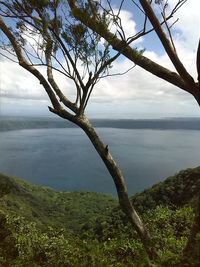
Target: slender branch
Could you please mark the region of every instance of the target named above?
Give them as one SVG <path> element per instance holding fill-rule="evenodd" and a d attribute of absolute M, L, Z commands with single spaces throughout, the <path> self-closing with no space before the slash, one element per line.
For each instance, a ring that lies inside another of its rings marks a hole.
<path fill-rule="evenodd" d="M 96 80 L 97 80 L 99 76 L 106 67 L 108 66 L 119 57 L 121 53 L 119 51 L 117 54 L 108 60 L 103 63 L 105 64 L 102 64 L 102 65 L 99 69 L 95 74 L 91 80 L 90 81 L 89 85 L 93 84 L 95 81 Z"/>
<path fill-rule="evenodd" d="M 12 57 L 8 56 L 8 59 L 12 60 L 12 59 L 17 62 L 19 61 L 16 60 L 12 58 L 16 58 L 17 60 L 17 58 L 16 54 L 9 49 L 8 49 L 6 45 L 2 45 L 1 47 L 0 45 L 0 48 L 6 52 L 10 55 L 12 55 L 10 56 Z M 5 55 L 5 57 L 6 57 L 5 53 L 3 56 Z"/>
<path fill-rule="evenodd" d="M 0 51 L 0 55 L 6 58 L 14 63 L 19 63 L 19 62 L 15 60 L 1 52 Z"/>
<path fill-rule="evenodd" d="M 166 9 L 166 4 L 163 10 L 163 12 L 161 12 L 161 14 L 163 18 L 164 22 L 168 32 L 171 43 L 175 53 L 177 54 L 174 42 L 172 37 L 171 30 L 172 24 L 170 28 L 168 24 L 169 23 L 167 23 L 165 11 Z"/>
<path fill-rule="evenodd" d="M 132 0 L 133 4 L 145 15 L 145 13 L 141 7 L 140 8 L 140 4 L 139 6 L 136 1 Z"/>
<path fill-rule="evenodd" d="M 56 62 L 60 67 L 62 69 L 59 69 L 52 65 L 52 69 L 53 69 L 59 72 L 68 78 L 72 79 L 70 75 L 63 65 L 60 61 L 61 60 L 58 60 L 56 56 L 52 54 L 51 56 Z"/>
<path fill-rule="evenodd" d="M 180 79 L 180 76 L 173 72 L 172 72 L 156 63 L 149 59 L 141 55 L 138 55 L 138 51 L 137 51 L 129 46 L 125 46 L 124 42 L 119 39 L 112 33 L 111 33 L 103 23 L 99 21 L 95 21 L 88 16 L 86 12 L 77 7 L 74 0 L 68 0 L 70 7 L 75 18 L 79 19 L 80 21 L 103 37 L 106 41 L 112 45 L 113 49 L 118 51 L 122 49 L 121 53 L 132 61 L 136 64 L 140 66 L 150 72 L 161 78 L 163 78 L 171 83 L 172 83 L 187 91 L 187 89 L 186 85 L 182 79 Z M 171 76 L 175 77 L 174 78 L 173 80 Z"/>
<path fill-rule="evenodd" d="M 73 60 L 69 52 L 65 46 L 62 40 L 52 28 L 50 28 L 50 29 L 60 44 L 63 50 L 66 54 L 66 55 L 70 62 L 77 77 L 82 88 L 84 88 L 84 85 L 81 78 L 76 66 L 75 62 Z"/>
<path fill-rule="evenodd" d="M 15 37 L 10 30 L 6 25 L 0 16 L 0 28 L 4 33 L 7 37 L 11 43 L 15 51 L 17 57 L 19 61 L 19 65 L 23 67 L 23 68 L 27 70 L 35 76 L 40 82 L 44 87 L 49 97 L 54 108 L 54 109 L 58 110 L 62 109 L 56 97 L 56 96 L 48 83 L 42 74 L 36 69 L 28 63 L 23 55 L 21 48 Z"/>
<path fill-rule="evenodd" d="M 173 13 L 177 12 L 179 8 L 180 9 L 182 6 L 183 5 L 188 1 L 186 0 L 179 0 L 178 2 L 173 9 Z"/>
<path fill-rule="evenodd" d="M 65 52 L 64 52 L 62 47 L 59 46 L 60 49 L 65 60 L 65 62 L 67 66 L 68 72 L 66 69 L 66 72 L 70 75 L 68 76 L 72 77 L 70 65 L 66 56 Z"/>
<path fill-rule="evenodd" d="M 72 79 L 72 78 L 68 76 L 65 72 L 57 68 L 52 65 L 51 67 L 53 71 L 54 70 L 62 74 L 68 78 Z M 40 63 L 36 64 L 38 63 L 32 63 L 34 64 L 30 64 L 35 67 L 39 67 L 43 66 L 48 67 L 47 63 Z"/>
<path fill-rule="evenodd" d="M 159 21 L 156 16 L 151 6 L 147 0 L 140 0 L 140 2 L 153 27 L 155 30 L 165 49 L 174 66 L 179 74 L 182 78 L 188 85 L 189 87 L 194 85 L 194 81 L 193 79 L 186 70 L 185 68 L 179 59 L 172 46 L 170 42 L 162 28 Z"/>
<path fill-rule="evenodd" d="M 120 51 L 123 55 L 132 61 L 137 65 L 141 67 L 147 71 L 180 88 L 190 93 L 194 96 L 198 103 L 200 103 L 200 94 L 198 86 L 191 78 L 189 75 L 190 85 L 179 75 L 175 72 L 173 72 L 162 66 L 156 63 L 143 55 L 139 54 L 137 50 L 129 46 L 125 43 L 119 39 L 112 33 L 108 29 L 106 25 L 102 22 L 100 20 L 96 20 L 88 15 L 86 11 L 78 7 L 75 0 L 68 0 L 69 5 L 71 9 L 73 16 L 79 20 L 88 27 L 97 33 L 105 39 L 112 46 L 114 50 Z"/>
<path fill-rule="evenodd" d="M 129 44 L 146 35 L 147 35 L 152 32 L 155 31 L 154 27 L 150 28 L 152 29 L 146 30 L 147 18 L 147 17 L 145 14 L 143 29 L 134 35 L 133 37 L 129 37 L 127 40 L 127 44 Z M 161 21 L 160 24 L 161 25 L 162 25 L 172 18 L 174 14 L 174 8 L 171 13 L 166 17 L 165 16 L 165 20 Z M 177 20 L 171 25 L 171 26 L 175 23 L 176 23 Z M 144 14 L 144 11 L 143 12 Z"/>
<path fill-rule="evenodd" d="M 83 109 L 84 111 L 87 105 L 92 92 L 95 85 L 96 84 L 92 84 L 92 85 L 86 98 L 85 102 L 83 106 Z"/>
<path fill-rule="evenodd" d="M 116 76 L 121 76 L 128 73 L 130 71 L 137 66 L 136 65 L 135 63 L 134 65 L 127 70 L 123 72 L 119 73 L 108 74 L 104 76 L 101 76 L 101 78 L 111 77 Z"/>
<path fill-rule="evenodd" d="M 47 38 L 47 43 L 45 51 L 47 66 L 47 74 L 48 80 L 54 90 L 62 103 L 68 108 L 72 110 L 73 112 L 77 113 L 78 109 L 77 109 L 76 105 L 67 99 L 59 88 L 53 76 L 52 68 L 52 64 L 51 55 L 53 47 L 53 43 L 49 35 L 48 36 L 48 32 L 44 30 Z"/>

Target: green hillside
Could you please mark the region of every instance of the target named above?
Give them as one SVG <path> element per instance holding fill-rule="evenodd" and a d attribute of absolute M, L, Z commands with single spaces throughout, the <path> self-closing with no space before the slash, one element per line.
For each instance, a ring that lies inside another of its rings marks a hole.
<path fill-rule="evenodd" d="M 45 228 L 47 225 L 58 228 L 64 228 L 72 232 L 79 232 L 83 224 L 90 221 L 98 220 L 98 216 L 102 218 L 107 217 L 111 209 L 117 206 L 117 201 L 111 197 L 106 195 L 90 192 L 59 192 L 47 187 L 36 186 L 22 180 L 12 178 L 2 174 L 0 174 L 0 200 L 1 210 L 8 214 L 16 213 L 20 216 L 24 216 L 27 220 L 36 222 L 40 227 Z"/>
<path fill-rule="evenodd" d="M 0 174 L 0 266 L 16 267 L 31 266 L 59 266 L 91 266 L 98 267 L 117 266 L 121 267 L 132 266 L 148 266 L 143 248 L 137 235 L 128 222 L 126 217 L 119 208 L 118 201 L 110 196 L 89 192 L 59 192 L 49 188 L 33 185 L 25 181 Z M 132 197 L 134 204 L 140 212 L 150 232 L 158 254 L 158 258 L 155 266 L 178 266 L 192 226 L 194 215 L 194 209 L 200 190 L 200 167 L 183 171 L 173 176 L 168 178 L 163 182 L 159 183 L 139 194 Z M 198 267 L 198 251 L 200 243 L 200 237 L 195 244 L 194 255 L 185 266 Z"/>
<path fill-rule="evenodd" d="M 180 171 L 180 172 L 173 176 L 169 177 L 165 180 L 152 186 L 151 188 L 145 190 L 141 193 L 137 194 L 132 197 L 132 200 L 135 206 L 141 211 L 146 210 L 150 208 L 156 207 L 158 205 L 168 205 L 178 207 L 182 207 L 185 205 L 190 205 L 195 206 L 200 193 L 200 167 L 192 168 Z"/>

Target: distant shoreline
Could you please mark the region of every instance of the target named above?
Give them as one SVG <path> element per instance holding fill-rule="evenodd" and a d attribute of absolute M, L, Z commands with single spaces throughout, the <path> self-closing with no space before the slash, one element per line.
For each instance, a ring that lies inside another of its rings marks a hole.
<path fill-rule="evenodd" d="M 189 118 L 175 118 L 153 119 L 92 119 L 94 127 L 101 128 L 106 128 L 127 129 L 141 129 L 164 130 L 200 130 L 200 118 L 196 117 L 191 117 Z M 5 117 L 3 115 L 0 119 L 0 131 L 6 131 L 28 129 L 39 129 L 60 128 L 76 128 L 77 126 L 65 120 L 47 117 Z"/>

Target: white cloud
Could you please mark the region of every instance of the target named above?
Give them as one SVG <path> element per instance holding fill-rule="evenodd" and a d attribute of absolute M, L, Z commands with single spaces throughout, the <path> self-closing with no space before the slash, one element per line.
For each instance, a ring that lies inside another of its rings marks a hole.
<path fill-rule="evenodd" d="M 176 13 L 174 16 L 174 22 L 177 17 L 179 19 L 177 23 L 174 24 L 173 29 L 174 40 L 177 51 L 179 57 L 190 74 L 194 76 L 195 80 L 197 78 L 196 65 L 196 54 L 200 36 L 200 18 L 199 14 L 200 6 L 200 2 L 195 0 L 188 0 Z M 169 0 L 169 7 L 172 7 L 177 1 L 173 0 Z"/>
<path fill-rule="evenodd" d="M 34 29 L 33 27 L 27 24 L 26 25 L 26 30 L 23 31 L 22 36 L 26 41 L 27 47 L 27 48 L 32 49 L 32 47 L 38 47 L 38 43 L 41 46 L 43 42 L 42 41 L 42 37 L 40 33 L 35 30 Z"/>
<path fill-rule="evenodd" d="M 174 26 L 175 29 L 179 31 L 179 34 L 177 35 L 177 39 L 186 47 L 190 50 L 192 50 L 196 51 L 200 35 L 200 18 L 199 14 L 200 6 L 200 2 L 196 0 L 188 0 L 177 12 L 175 16 L 175 17 L 179 18 L 179 20 Z M 174 3 L 178 2 L 174 0 L 170 0 L 169 2 L 171 7 Z"/>
<path fill-rule="evenodd" d="M 192 96 L 178 88 L 154 76 L 138 67 L 136 67 L 127 74 L 120 76 L 109 77 L 101 80 L 95 87 L 91 100 L 91 105 L 88 109 L 93 117 L 92 112 L 97 116 L 105 116 L 105 112 L 110 112 L 118 116 L 122 117 L 121 113 L 132 115 L 142 113 L 150 114 L 152 112 L 163 114 L 166 116 L 172 112 L 186 114 L 197 114 L 198 106 Z M 181 8 L 177 14 L 179 21 L 174 27 L 175 33 L 175 41 L 179 57 L 196 80 L 196 48 L 199 36 L 199 16 L 198 12 L 200 3 L 195 0 L 188 0 L 186 4 Z M 0 62 L 1 72 L 0 76 L 1 86 L 1 97 L 10 98 L 10 99 L 21 98 L 23 103 L 27 99 L 36 99 L 41 105 L 43 101 L 48 101 L 45 91 L 39 84 L 39 82 L 27 72 L 13 63 L 5 61 Z M 122 10 L 121 13 L 123 27 L 127 37 L 136 34 L 136 25 L 130 12 Z M 164 54 L 160 55 L 155 51 L 149 50 L 147 45 L 145 55 L 160 64 L 174 71 L 174 69 L 168 57 Z M 59 74 L 56 74 L 56 79 L 61 89 L 69 96 L 73 97 L 73 85 L 71 81 Z M 133 65 L 127 58 L 117 62 L 113 65 L 112 72 L 124 72 Z"/>
<path fill-rule="evenodd" d="M 134 19 L 134 14 L 128 11 L 129 10 L 123 10 L 123 8 L 120 12 L 119 17 L 120 19 L 116 22 L 118 22 L 118 26 L 114 23 L 112 24 L 110 29 L 113 33 L 117 33 L 117 34 L 121 39 L 121 37 L 117 31 L 119 31 L 123 37 L 124 34 L 126 39 L 127 39 L 136 35 L 137 34 L 136 23 Z M 113 9 L 113 13 L 116 15 L 118 15 L 118 11 L 117 9 Z M 142 42 L 143 38 L 141 38 L 134 42 L 135 43 Z M 123 31 L 121 29 L 122 27 Z"/>
<path fill-rule="evenodd" d="M 111 78 L 109 78 L 99 85 L 97 89 L 99 95 L 103 95 L 110 99 L 111 97 L 120 105 L 122 101 L 126 101 L 134 103 L 137 101 L 141 104 L 141 108 L 144 108 L 144 102 L 146 107 L 150 108 L 151 103 L 151 109 L 155 109 L 156 104 L 162 111 L 162 106 L 168 113 L 172 111 L 169 108 L 177 112 L 182 110 L 183 114 L 189 112 L 193 113 L 197 112 L 198 106 L 196 102 L 191 95 L 172 85 L 171 84 L 156 77 L 138 67 L 137 67 L 125 75 Z M 197 11 L 191 12 L 194 18 L 189 27 L 185 27 L 184 24 L 189 24 L 189 17 L 184 17 L 184 12 L 187 10 L 182 7 L 183 11 L 180 10 L 178 15 L 180 19 L 176 26 L 176 32 L 178 29 L 178 34 L 175 35 L 175 41 L 178 54 L 185 67 L 194 78 L 196 80 L 197 76 L 196 67 L 196 47 L 191 45 L 198 42 L 196 31 L 193 35 L 196 23 L 200 19 Z M 147 57 L 167 68 L 173 71 L 175 71 L 174 67 L 166 54 L 159 55 L 154 51 L 149 51 L 147 45 L 147 51 L 143 54 Z M 131 67 L 131 62 L 126 59 L 126 60 L 117 63 L 114 67 L 114 72 L 124 71 Z M 190 9 L 195 9 L 195 6 L 190 3 Z M 101 92 L 101 87 L 104 90 Z"/>
<path fill-rule="evenodd" d="M 134 20 L 133 21 L 133 16 L 130 12 L 125 10 L 121 10 L 119 17 L 120 15 L 120 22 L 123 29 L 124 33 L 127 38 L 132 36 L 136 34 L 136 24 Z M 114 24 L 112 29 L 115 33 L 117 28 L 117 27 Z M 116 15 L 118 11 L 119 10 L 113 10 L 114 14 Z"/>
<path fill-rule="evenodd" d="M 47 99 L 46 93 L 42 87 L 39 83 L 37 79 L 36 79 L 24 69 L 18 66 L 18 64 L 14 63 L 13 62 L 4 60 L 0 62 L 1 74 L 0 72 L 1 90 L 1 97 L 14 98 L 30 99 L 45 100 Z"/>
<path fill-rule="evenodd" d="M 0 83 L 1 87 L 0 89 L 1 97 L 12 98 L 25 99 L 44 100 L 48 99 L 47 95 L 43 87 L 39 83 L 38 79 L 18 65 L 18 64 L 11 61 L 1 60 L 0 63 Z M 72 82 L 63 75 L 58 72 L 54 72 L 55 78 L 61 90 L 63 90 L 66 94 L 71 95 L 73 93 L 71 89 L 72 87 Z M 46 69 L 47 68 L 43 67 L 38 68 L 45 78 L 46 76 Z"/>
<path fill-rule="evenodd" d="M 176 88 L 172 85 L 147 72 L 139 67 L 135 67 L 126 74 L 121 76 L 117 76 L 109 77 L 103 80 L 98 84 L 94 90 L 93 99 L 94 101 L 98 100 L 105 101 L 105 99 L 112 101 L 128 101 L 132 100 L 134 101 L 138 100 L 139 101 L 143 100 L 148 101 L 155 101 L 155 103 L 161 101 L 166 101 L 166 99 L 171 99 L 177 96 L 184 100 L 187 94 L 182 94 L 182 91 Z M 133 65 L 129 60 L 125 59 L 123 62 L 119 62 L 113 66 L 113 72 L 124 72 Z M 170 65 L 166 56 L 159 57 L 152 52 L 147 52 L 146 55 L 150 55 L 151 58 L 158 62 L 160 61 L 167 63 L 164 65 Z"/>

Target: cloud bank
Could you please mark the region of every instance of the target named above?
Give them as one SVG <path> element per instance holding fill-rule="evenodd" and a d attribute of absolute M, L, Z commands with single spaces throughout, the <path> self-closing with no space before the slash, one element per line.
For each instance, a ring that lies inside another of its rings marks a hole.
<path fill-rule="evenodd" d="M 154 114 L 166 116 L 174 114 L 183 115 L 199 115 L 198 107 L 193 98 L 187 93 L 166 82 L 136 66 L 136 67 L 124 75 L 109 77 L 102 79 L 95 87 L 91 100 L 91 106 L 88 107 L 88 112 L 91 117 L 107 117 L 106 112 L 112 115 L 110 117 L 130 117 L 141 114 Z M 0 57 L 0 66 L 1 70 L 0 75 L 0 97 L 3 109 L 12 110 L 11 103 L 23 109 L 30 102 L 30 109 L 34 114 L 34 105 L 36 110 L 41 109 L 41 114 L 45 109 L 49 102 L 45 92 L 36 79 L 16 64 Z M 189 72 L 195 79 L 197 78 L 196 67 L 196 52 L 198 43 L 200 23 L 199 11 L 200 7 L 199 1 L 193 0 L 188 0 L 184 6 L 177 12 L 176 16 L 180 19 L 174 26 L 173 35 L 174 33 L 174 41 L 180 58 Z M 148 43 L 145 43 L 145 37 L 142 44 L 146 47 L 145 56 L 166 67 L 173 70 L 173 66 L 166 55 L 157 53 L 157 47 L 148 51 Z M 136 23 L 133 15 L 130 10 L 124 10 L 121 12 L 122 18 L 122 23 L 127 36 L 132 35 L 136 30 Z M 112 73 L 122 73 L 133 66 L 133 63 L 123 58 L 113 64 Z M 68 96 L 73 97 L 73 84 L 61 75 L 57 75 L 57 81 L 61 88 Z M 170 0 L 170 5 L 176 1 Z"/>

